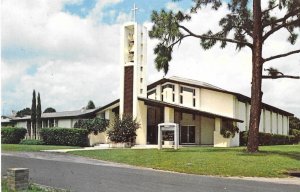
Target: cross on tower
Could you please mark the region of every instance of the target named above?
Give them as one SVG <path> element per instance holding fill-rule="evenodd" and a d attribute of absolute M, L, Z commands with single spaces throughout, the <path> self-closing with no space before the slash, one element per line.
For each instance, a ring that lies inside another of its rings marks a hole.
<path fill-rule="evenodd" d="M 133 20 L 135 23 L 136 13 L 136 12 L 138 9 L 135 4 L 135 2 L 132 9 L 131 9 L 133 16 Z"/>

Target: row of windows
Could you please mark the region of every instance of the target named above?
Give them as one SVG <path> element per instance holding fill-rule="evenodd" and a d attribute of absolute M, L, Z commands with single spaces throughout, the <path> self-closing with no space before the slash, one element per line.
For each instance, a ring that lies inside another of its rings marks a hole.
<path fill-rule="evenodd" d="M 193 94 L 193 104 L 192 104 L 194 108 L 196 105 L 196 97 L 195 99 L 196 94 L 196 90 L 192 88 L 181 86 L 180 87 L 180 98 L 179 103 L 182 104 L 183 104 L 183 92 L 186 91 L 184 92 L 189 92 Z M 160 97 L 161 101 L 164 101 L 164 89 L 169 88 L 173 89 L 172 90 L 172 102 L 175 102 L 175 85 L 171 84 L 166 84 L 161 87 L 161 96 L 160 94 L 161 98 Z M 153 94 L 155 94 L 155 100 L 156 98 L 156 90 L 153 90 L 147 93 L 147 95 L 148 97 Z"/>

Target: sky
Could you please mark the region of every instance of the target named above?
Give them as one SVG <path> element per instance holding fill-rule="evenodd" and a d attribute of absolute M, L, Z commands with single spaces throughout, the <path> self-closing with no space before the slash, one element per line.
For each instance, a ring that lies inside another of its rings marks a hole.
<path fill-rule="evenodd" d="M 147 26 L 149 31 L 152 25 L 150 19 L 152 10 L 160 10 L 187 11 L 193 3 L 189 0 L 184 0 L 177 2 L 162 0 L 26 0 L 2 0 L 1 5 L 1 111 L 2 115 L 10 115 L 12 110 L 17 111 L 27 107 L 31 107 L 32 91 L 34 89 L 41 94 L 42 110 L 52 107 L 59 111 L 77 110 L 87 105 L 88 101 L 92 100 L 96 106 L 102 106 L 119 98 L 120 46 L 120 28 L 123 23 L 131 20 L 131 11 L 134 2 L 138 8 L 136 15 L 136 22 Z M 238 52 L 233 45 L 228 45 L 224 50 L 216 46 L 206 52 L 200 47 L 199 40 L 191 38 L 183 41 L 181 45 L 174 50 L 169 72 L 167 78 L 174 75 L 206 82 L 227 90 L 250 96 L 251 76 L 251 52 L 247 47 Z M 300 85 L 299 80 L 289 79 L 268 80 L 263 80 L 263 101 L 294 114 L 300 118 Z M 216 12 L 207 7 L 203 9 L 193 16 L 190 22 L 183 24 L 196 33 L 203 33 L 211 29 L 215 31 L 219 29 L 218 22 L 228 11 L 224 5 Z M 263 56 L 266 57 L 294 50 L 300 47 L 300 38 L 293 47 L 287 43 L 287 31 L 281 30 L 264 43 Z M 285 74 L 294 75 L 300 75 L 300 58 L 298 54 L 269 62 L 265 64 L 265 68 L 275 67 Z M 165 75 L 155 69 L 153 49 L 158 41 L 148 38 L 147 56 L 148 68 L 147 81 L 151 83 L 161 78 Z"/>

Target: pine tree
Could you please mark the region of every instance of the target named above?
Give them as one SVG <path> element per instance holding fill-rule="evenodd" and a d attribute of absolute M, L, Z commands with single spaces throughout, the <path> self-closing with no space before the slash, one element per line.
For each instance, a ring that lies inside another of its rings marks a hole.
<path fill-rule="evenodd" d="M 32 102 L 31 113 L 31 131 L 30 135 L 31 133 L 31 138 L 35 138 L 36 134 L 36 94 L 34 89 L 33 92 Z"/>
<path fill-rule="evenodd" d="M 278 71 L 275 75 L 274 70 L 268 75 L 262 75 L 264 64 L 272 60 L 288 56 L 294 54 L 300 53 L 299 47 L 292 51 L 264 58 L 262 53 L 264 42 L 277 31 L 284 29 L 289 32 L 288 40 L 290 44 L 294 45 L 300 32 L 296 31 L 300 26 L 300 4 L 299 0 L 269 0 L 268 8 L 263 10 L 261 7 L 261 0 L 235 0 L 227 1 L 228 8 L 230 12 L 219 21 L 220 31 L 216 32 L 209 31 L 203 34 L 197 34 L 192 31 L 184 24 L 190 20 L 192 15 L 197 13 L 203 6 L 211 5 L 212 9 L 217 10 L 220 8 L 223 2 L 220 0 L 194 0 L 194 4 L 189 13 L 185 13 L 181 12 L 175 13 L 173 11 L 167 12 L 163 10 L 159 12 L 153 11 L 151 19 L 154 24 L 149 34 L 150 38 L 155 38 L 160 40 L 154 50 L 156 56 L 155 63 L 158 70 L 162 70 L 167 74 L 169 67 L 169 63 L 172 58 L 173 47 L 180 44 L 185 38 L 190 37 L 199 39 L 202 47 L 205 50 L 212 48 L 216 43 L 220 43 L 220 47 L 223 48 L 229 43 L 235 44 L 237 51 L 247 46 L 252 52 L 252 72 L 251 95 L 251 103 L 250 118 L 249 135 L 247 148 L 249 152 L 254 152 L 258 151 L 258 136 L 260 120 L 262 100 L 262 79 L 294 78 L 299 80 L 299 76 L 294 76 L 286 75 Z M 281 12 L 283 14 L 274 14 L 275 11 Z M 248 5 L 252 4 L 252 8 Z"/>
<path fill-rule="evenodd" d="M 95 109 L 95 105 L 92 100 L 90 100 L 87 105 L 86 108 L 87 109 Z"/>

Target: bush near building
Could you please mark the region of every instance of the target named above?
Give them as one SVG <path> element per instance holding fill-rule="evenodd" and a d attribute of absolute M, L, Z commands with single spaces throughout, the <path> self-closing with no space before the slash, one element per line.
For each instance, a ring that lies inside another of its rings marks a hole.
<path fill-rule="evenodd" d="M 41 138 L 46 145 L 60 145 L 75 146 L 79 146 L 83 147 L 88 146 L 88 134 L 89 134 L 88 130 L 84 129 L 72 128 L 45 128 L 41 129 L 40 134 Z"/>
<path fill-rule="evenodd" d="M 294 135 L 288 135 L 290 136 L 284 135 L 274 134 L 268 133 L 264 133 L 260 132 L 259 135 L 259 145 L 263 146 L 270 145 L 280 145 L 297 144 L 298 142 L 298 141 Z M 240 146 L 246 146 L 248 141 L 248 131 L 242 131 L 244 132 L 240 132 Z"/>
<path fill-rule="evenodd" d="M 24 139 L 27 132 L 28 131 L 24 128 L 12 127 L 4 127 L 6 128 L 1 128 L 1 143 L 8 144 L 19 144 L 22 139 Z"/>
<path fill-rule="evenodd" d="M 108 131 L 108 136 L 111 141 L 117 143 L 129 143 L 127 142 L 133 143 L 135 142 L 136 134 L 136 130 L 140 127 L 139 123 L 137 123 L 136 119 L 133 119 L 132 116 L 128 115 L 123 115 L 123 117 L 122 118 L 118 117 L 115 117 L 114 121 L 110 124 L 110 128 Z"/>

